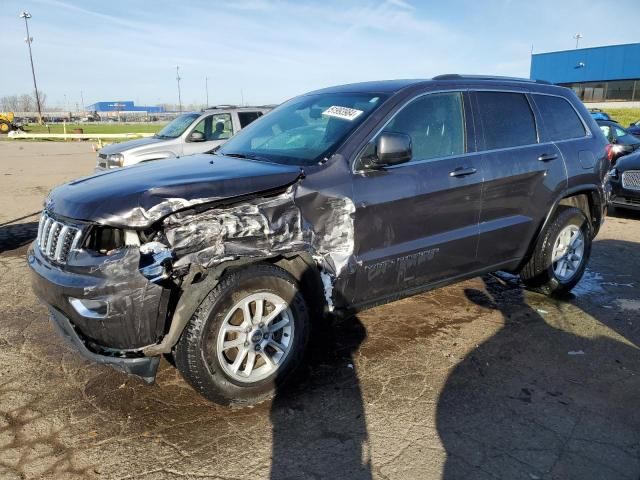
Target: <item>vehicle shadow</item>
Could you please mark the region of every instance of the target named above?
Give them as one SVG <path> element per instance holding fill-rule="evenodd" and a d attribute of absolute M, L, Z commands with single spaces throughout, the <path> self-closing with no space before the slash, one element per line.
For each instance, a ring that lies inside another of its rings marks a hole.
<path fill-rule="evenodd" d="M 640 401 L 640 369 L 638 339 L 626 338 L 617 324 L 626 322 L 615 316 L 603 323 L 594 301 L 587 309 L 573 297 L 560 301 L 525 293 L 518 281 L 509 281 L 490 275 L 483 278 L 486 290 L 465 289 L 466 297 L 481 308 L 500 312 L 505 325 L 494 335 L 469 353 L 451 372 L 439 397 L 436 411 L 437 429 L 447 456 L 442 478 L 448 480 L 465 478 L 586 479 L 637 479 L 640 474 L 640 414 L 637 406 Z M 530 296 L 548 310 L 531 306 Z M 570 332 L 580 327 L 581 336 Z"/>
<path fill-rule="evenodd" d="M 366 330 L 356 315 L 342 319 L 324 319 L 323 326 L 314 328 L 310 342 L 310 351 L 302 381 L 294 382 L 290 388 L 279 389 L 273 401 L 270 414 L 273 433 L 272 461 L 270 475 L 271 480 L 308 479 L 330 478 L 335 479 L 366 480 L 372 478 L 368 439 L 362 394 L 353 356 L 366 337 Z"/>
<path fill-rule="evenodd" d="M 26 222 L 24 223 L 12 224 L 0 226 L 0 254 L 18 249 L 30 243 L 36 238 L 38 226 L 38 222 Z"/>
<path fill-rule="evenodd" d="M 608 216 L 617 218 L 626 219 L 640 220 L 640 210 L 629 209 L 621 208 L 608 208 Z"/>

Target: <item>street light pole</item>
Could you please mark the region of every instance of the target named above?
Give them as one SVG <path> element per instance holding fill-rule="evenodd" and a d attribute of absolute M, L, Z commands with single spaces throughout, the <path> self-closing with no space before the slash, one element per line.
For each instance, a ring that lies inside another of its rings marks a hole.
<path fill-rule="evenodd" d="M 206 103 L 205 107 L 208 107 L 209 105 L 209 101 L 208 84 L 208 77 L 205 77 L 205 81 L 206 99 Z"/>
<path fill-rule="evenodd" d="M 578 33 L 574 35 L 574 37 L 576 40 L 576 45 L 575 49 L 578 49 L 580 39 L 584 37 L 579 33 Z"/>
<path fill-rule="evenodd" d="M 179 74 L 179 66 L 176 66 L 177 77 L 176 77 L 178 89 L 179 110 L 181 113 L 182 111 L 182 104 L 181 97 L 180 82 L 181 78 Z"/>
<path fill-rule="evenodd" d="M 35 71 L 33 61 L 31 46 L 33 39 L 30 35 L 28 25 L 28 19 L 32 18 L 32 15 L 28 11 L 23 11 L 20 16 L 20 18 L 24 18 L 27 36 L 26 41 L 28 45 L 28 48 L 32 73 L 34 86 L 39 118 L 39 123 L 42 124 L 42 117 L 41 106 L 38 89 L 36 81 Z"/>

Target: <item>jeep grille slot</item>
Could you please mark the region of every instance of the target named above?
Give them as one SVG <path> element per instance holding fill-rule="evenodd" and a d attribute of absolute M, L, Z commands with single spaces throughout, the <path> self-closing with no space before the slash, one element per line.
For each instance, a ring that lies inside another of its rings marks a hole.
<path fill-rule="evenodd" d="M 630 170 L 622 173 L 622 184 L 623 188 L 634 190 L 640 190 L 640 170 Z"/>
<path fill-rule="evenodd" d="M 65 263 L 71 250 L 76 248 L 81 236 L 81 229 L 64 223 L 54 219 L 45 212 L 43 212 L 39 224 L 37 238 L 37 245 L 44 256 L 58 263 Z"/>

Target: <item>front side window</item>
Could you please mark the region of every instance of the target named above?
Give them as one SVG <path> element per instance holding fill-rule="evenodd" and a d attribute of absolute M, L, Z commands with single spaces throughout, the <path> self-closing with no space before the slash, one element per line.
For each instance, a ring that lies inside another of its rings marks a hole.
<path fill-rule="evenodd" d="M 233 128 L 230 114 L 217 114 L 215 115 L 210 115 L 203 118 L 196 126 L 192 132 L 197 132 L 202 133 L 207 141 L 222 140 L 230 138 L 233 134 Z"/>
<path fill-rule="evenodd" d="M 229 139 L 233 134 L 233 129 L 231 115 L 227 113 L 222 114 L 216 114 L 211 116 L 211 126 L 212 130 L 211 135 L 206 137 L 209 140 L 220 140 Z"/>
<path fill-rule="evenodd" d="M 465 150 L 465 132 L 462 93 L 458 92 L 425 95 L 410 103 L 397 113 L 395 117 L 385 126 L 384 131 L 407 134 L 412 140 L 412 161 L 416 161 L 462 154 Z"/>
<path fill-rule="evenodd" d="M 514 147 L 533 144 L 537 143 L 537 137 L 534 117 L 526 96 L 520 93 L 482 91 L 476 93 L 478 114 L 483 130 L 486 150 Z"/>
<path fill-rule="evenodd" d="M 539 109 L 545 126 L 547 139 L 551 141 L 558 141 L 568 139 L 584 137 L 586 133 L 584 126 L 573 107 L 563 98 L 554 96 L 534 94 L 534 98 L 535 102 Z"/>
<path fill-rule="evenodd" d="M 186 130 L 200 115 L 197 113 L 191 113 L 182 115 L 174 119 L 156 134 L 156 137 L 166 139 L 176 138 L 183 134 Z"/>
<path fill-rule="evenodd" d="M 306 95 L 292 99 L 277 108 L 259 121 L 250 124 L 222 147 L 217 153 L 250 158 L 255 160 L 298 165 L 312 165 L 331 155 L 346 138 L 374 111 L 382 104 L 386 96 L 379 93 L 359 93 L 337 92 Z"/>

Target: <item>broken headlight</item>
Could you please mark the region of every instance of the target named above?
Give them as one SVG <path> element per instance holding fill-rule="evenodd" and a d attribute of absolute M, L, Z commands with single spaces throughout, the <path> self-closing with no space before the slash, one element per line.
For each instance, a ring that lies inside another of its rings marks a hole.
<path fill-rule="evenodd" d="M 99 226 L 93 226 L 90 231 L 84 243 L 84 248 L 91 250 L 104 255 L 110 255 L 117 250 L 126 246 L 140 246 L 140 241 L 137 231 Z"/>

